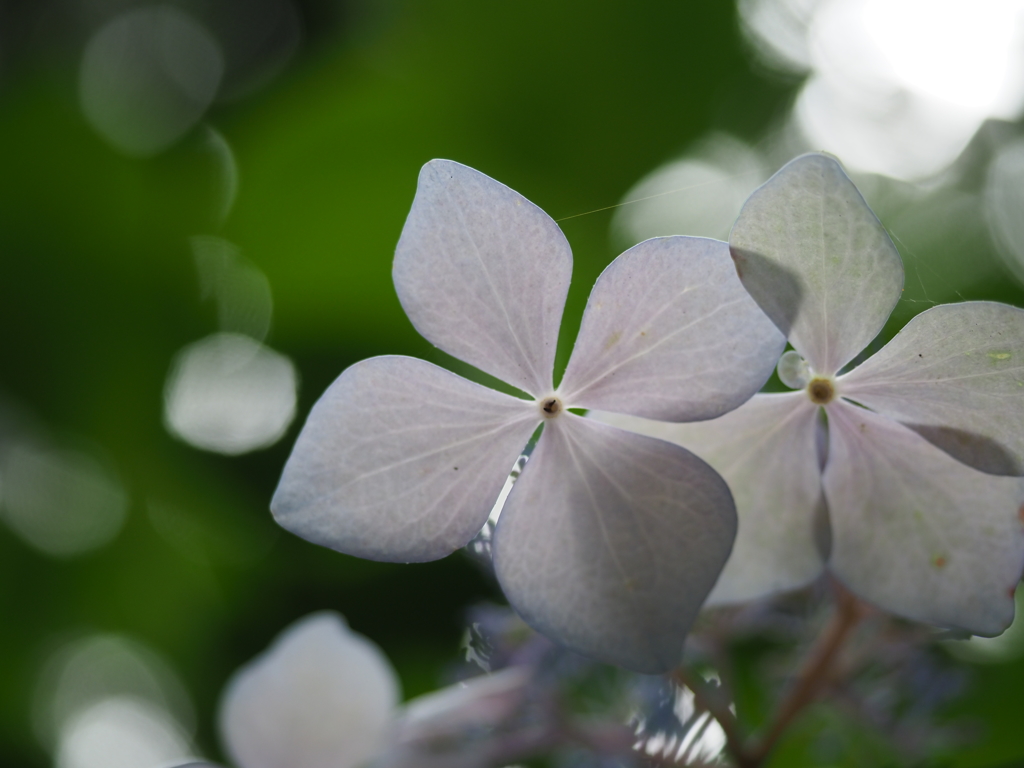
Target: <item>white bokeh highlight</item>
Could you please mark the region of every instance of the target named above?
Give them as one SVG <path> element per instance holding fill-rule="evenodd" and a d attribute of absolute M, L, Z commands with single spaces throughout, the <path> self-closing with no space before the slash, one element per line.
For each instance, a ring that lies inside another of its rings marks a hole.
<path fill-rule="evenodd" d="M 55 557 L 70 557 L 90 552 L 110 542 L 120 531 L 128 511 L 128 496 L 112 466 L 93 451 L 23 442 L 7 446 L 0 454 L 0 518 L 24 541 L 42 553 Z"/>
<path fill-rule="evenodd" d="M 169 768 L 194 758 L 194 752 L 187 736 L 168 713 L 148 702 L 125 697 L 113 697 L 98 701 L 75 715 L 68 723 L 62 735 L 55 763 L 56 768 Z"/>
<path fill-rule="evenodd" d="M 298 374 L 290 359 L 244 335 L 220 332 L 186 346 L 175 359 L 165 387 L 164 404 L 164 420 L 169 431 L 183 441 L 197 448 L 229 455 L 237 455 L 272 445 L 284 434 L 296 414 Z"/>
<path fill-rule="evenodd" d="M 984 194 L 984 208 L 991 233 L 1005 264 L 1020 282 L 1024 283 L 1024 218 L 1021 214 L 1024 209 L 1024 141 L 1017 140 L 1000 148 L 991 161 L 987 176 Z"/>
<path fill-rule="evenodd" d="M 200 235 L 189 238 L 199 278 L 201 298 L 214 300 L 216 304 L 219 330 L 228 333 L 244 334 L 262 342 L 269 332 L 273 309 L 272 293 L 269 281 L 261 270 L 244 257 L 236 246 L 227 240 L 214 236 Z"/>
<path fill-rule="evenodd" d="M 767 177 L 765 162 L 756 151 L 743 142 L 725 134 L 713 134 L 705 139 L 686 156 L 657 168 L 641 180 L 624 195 L 622 204 L 616 208 L 612 223 L 613 235 L 624 245 L 631 245 L 653 237 L 673 235 L 689 235 L 725 240 L 745 200 Z"/>
<path fill-rule="evenodd" d="M 63 644 L 47 660 L 37 682 L 33 702 L 33 726 L 39 740 L 53 755 L 55 768 L 162 768 L 187 762 L 197 755 L 192 740 L 194 713 L 188 696 L 170 665 L 158 654 L 139 642 L 118 635 L 91 635 Z"/>
<path fill-rule="evenodd" d="M 95 130 L 117 150 L 132 156 L 149 156 L 166 149 L 196 125 L 216 96 L 224 67 L 223 58 L 216 40 L 202 24 L 184 12 L 170 5 L 156 5 L 131 10 L 115 17 L 95 33 L 85 48 L 79 74 L 79 99 L 85 118 Z"/>
<path fill-rule="evenodd" d="M 841 156 L 851 168 L 906 179 L 918 179 L 938 174 L 955 160 L 987 118 L 1016 119 L 1024 105 L 1024 3 L 1019 0 L 983 0 L 968 3 L 961 0 L 745 0 L 739 4 L 743 28 L 763 62 L 774 69 L 810 75 L 799 94 L 793 114 L 809 145 Z"/>

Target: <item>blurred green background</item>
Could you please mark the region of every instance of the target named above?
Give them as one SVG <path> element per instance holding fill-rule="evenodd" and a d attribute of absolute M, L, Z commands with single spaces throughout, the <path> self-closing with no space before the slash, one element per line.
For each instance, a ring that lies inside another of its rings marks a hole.
<path fill-rule="evenodd" d="M 232 60 L 232 33 L 255 24 L 245 3 L 187 2 L 177 6 L 209 28 L 225 50 L 224 90 L 167 146 L 138 157 L 95 128 L 83 111 L 82 54 L 97 29 L 138 4 L 111 1 L 5 2 L 0 5 L 0 497 L 10 521 L 20 506 L 58 502 L 20 498 L 14 473 L 35 455 L 78 457 L 107 484 L 109 502 L 127 511 L 95 545 L 47 552 L 13 524 L 0 527 L 0 765 L 29 768 L 53 764 L 38 723 L 45 672 L 58 649 L 97 633 L 127 636 L 164 657 L 193 700 L 199 748 L 219 759 L 215 707 L 225 680 L 291 621 L 315 609 L 334 608 L 383 648 L 399 670 L 407 697 L 434 688 L 457 653 L 466 605 L 501 597 L 480 568 L 460 553 L 436 563 L 408 566 L 364 562 L 314 546 L 276 528 L 267 506 L 292 443 L 313 401 L 347 365 L 373 354 L 415 355 L 466 371 L 420 338 L 402 313 L 390 280 L 390 262 L 423 162 L 438 156 L 458 160 L 504 182 L 560 220 L 574 251 L 575 269 L 559 357 L 565 362 L 590 285 L 631 236 L 613 223 L 613 206 L 653 169 L 706 147 L 707 137 L 727 135 L 760 153 L 744 183 L 755 186 L 797 150 L 816 148 L 787 138 L 790 110 L 805 76 L 770 70 L 745 41 L 736 7 L 725 0 L 542 2 L 311 0 L 292 6 L 295 34 L 250 46 Z M 233 456 L 200 449 L 168 430 L 164 410 L 170 371 L 180 350 L 224 328 L 223 297 L 204 296 L 191 237 L 214 236 L 238 249 L 227 261 L 264 274 L 274 301 L 267 346 L 292 359 L 299 378 L 297 416 L 274 445 Z M 861 187 L 894 235 L 907 263 L 907 289 L 887 334 L 936 301 L 992 297 L 1022 306 L 1024 295 L 996 246 L 984 208 L 991 158 L 1018 135 L 1015 121 L 987 122 L 952 169 L 921 183 L 863 175 Z M 1024 661 L 972 668 L 972 683 L 957 709 L 978 721 L 980 738 L 951 764 L 968 767 L 1023 761 Z M 50 462 L 33 476 L 74 512 L 75 473 Z"/>

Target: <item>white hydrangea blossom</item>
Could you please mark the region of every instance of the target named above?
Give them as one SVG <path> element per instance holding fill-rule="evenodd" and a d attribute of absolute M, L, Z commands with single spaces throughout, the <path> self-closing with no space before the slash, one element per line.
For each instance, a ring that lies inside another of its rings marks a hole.
<path fill-rule="evenodd" d="M 1024 311 L 1000 303 L 976 302 L 937 306 L 918 315 L 885 347 L 848 373 L 839 373 L 878 334 L 900 296 L 904 273 L 897 249 L 838 162 L 828 155 L 809 154 L 792 161 L 749 198 L 729 240 L 742 282 L 794 345 L 779 363 L 780 378 L 796 392 L 758 395 L 733 413 L 699 424 L 665 424 L 618 416 L 600 416 L 605 421 L 679 443 L 695 451 L 723 474 L 735 495 L 740 522 L 736 546 L 708 601 L 712 604 L 740 601 L 808 583 L 826 568 L 855 593 L 887 610 L 913 619 L 987 635 L 999 634 L 1013 619 L 1015 590 L 1024 562 L 1024 408 Z"/>
<path fill-rule="evenodd" d="M 322 612 L 305 617 L 286 629 L 266 652 L 235 673 L 224 692 L 221 705 L 221 732 L 225 748 L 236 768 L 357 768 L 382 752 L 391 731 L 400 694 L 397 676 L 383 652 L 373 642 L 351 631 L 338 613 Z"/>
<path fill-rule="evenodd" d="M 418 697 L 399 707 L 399 679 L 383 651 L 369 639 L 351 631 L 340 614 L 324 610 L 302 618 L 283 631 L 269 649 L 235 673 L 223 692 L 220 713 L 220 727 L 223 744 L 235 768 L 424 768 L 434 766 L 449 768 L 481 768 L 492 763 L 492 745 L 485 738 L 471 747 L 463 742 L 467 731 L 493 728 L 523 704 L 533 672 L 525 667 L 511 667 Z"/>
<path fill-rule="evenodd" d="M 540 423 L 545 427 L 531 458 L 508 498 L 493 539 L 496 574 L 511 604 L 536 629 L 577 651 L 640 671 L 657 673 L 678 663 L 685 634 L 729 553 L 735 532 L 734 506 L 724 482 L 703 462 L 675 445 L 606 426 L 568 412 L 570 408 L 598 408 L 673 422 L 713 418 L 742 404 L 764 383 L 785 342 L 738 281 L 725 242 L 675 236 L 646 241 L 623 253 L 602 273 L 590 297 L 571 359 L 559 387 L 553 385 L 554 354 L 573 262 L 567 241 L 553 220 L 516 192 L 465 166 L 437 159 L 425 165 L 396 253 L 393 272 L 398 297 L 416 329 L 439 348 L 529 394 L 524 400 L 480 386 L 424 361 L 392 355 L 365 360 L 345 370 L 312 409 L 271 504 L 278 523 L 305 539 L 365 558 L 403 562 L 437 559 L 466 544 L 481 529 L 517 458 Z"/>

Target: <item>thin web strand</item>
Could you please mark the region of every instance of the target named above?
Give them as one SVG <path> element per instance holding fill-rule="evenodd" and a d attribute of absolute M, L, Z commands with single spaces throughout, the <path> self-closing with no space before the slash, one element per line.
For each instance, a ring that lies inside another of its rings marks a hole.
<path fill-rule="evenodd" d="M 952 283 L 926 261 L 917 256 L 893 230 L 886 229 L 890 235 L 900 246 L 901 254 L 907 254 L 912 260 L 909 266 L 913 267 L 914 273 L 924 299 L 915 299 L 902 296 L 899 301 L 910 304 L 926 304 L 930 306 L 937 306 L 939 302 L 928 297 L 928 290 L 921 275 L 921 266 L 925 267 L 937 280 L 944 284 L 946 288 L 956 295 L 960 301 L 966 301 L 964 295 L 954 287 Z M 903 259 L 904 267 L 908 266 L 907 261 Z"/>
<path fill-rule="evenodd" d="M 637 203 L 699 188 L 730 181 L 756 172 L 762 174 L 767 173 L 769 169 L 765 168 L 752 169 L 721 179 L 717 179 L 686 186 L 647 196 L 630 200 L 588 211 L 556 219 L 557 223 Z"/>

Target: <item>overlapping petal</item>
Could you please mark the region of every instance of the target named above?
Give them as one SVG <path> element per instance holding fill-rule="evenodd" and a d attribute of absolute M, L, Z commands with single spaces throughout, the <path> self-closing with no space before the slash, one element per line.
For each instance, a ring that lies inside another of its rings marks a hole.
<path fill-rule="evenodd" d="M 552 390 L 552 371 L 560 323 L 572 270 L 571 250 L 562 232 L 548 215 L 516 192 L 481 173 L 449 160 L 432 160 L 421 171 L 416 195 L 397 247 L 393 269 L 394 284 L 403 307 L 416 329 L 437 347 L 537 397 Z"/>
<path fill-rule="evenodd" d="M 750 297 L 738 279 L 726 243 L 705 238 L 667 237 L 648 240 L 623 253 L 601 274 L 590 296 L 573 353 L 559 389 L 569 404 L 673 421 L 713 418 L 742 404 L 766 382 L 785 344 L 785 339 Z"/>
<path fill-rule="evenodd" d="M 843 394 L 908 426 L 956 458 L 980 470 L 999 475 L 1024 475 L 1024 310 L 990 301 L 935 306 L 915 317 L 883 349 L 838 381 Z"/>
<path fill-rule="evenodd" d="M 318 401 L 296 443 L 270 507 L 281 526 L 313 542 L 365 558 L 392 561 L 423 561 L 441 558 L 467 543 L 482 527 L 512 467 L 541 418 L 536 405 L 478 385 L 422 360 L 398 356 L 370 358 L 346 369 Z"/>
<path fill-rule="evenodd" d="M 830 445 L 824 481 L 833 534 L 830 568 L 854 592 L 888 610 L 927 623 L 962 628 L 980 635 L 1000 634 L 1013 619 L 1013 593 L 1024 567 L 1024 480 L 989 476 L 963 465 L 902 425 L 840 400 L 828 406 Z"/>
<path fill-rule="evenodd" d="M 823 551 L 828 540 L 816 437 L 816 423 L 819 410 L 802 391 L 790 393 L 758 395 L 737 409 L 715 420 L 684 424 L 673 424 L 598 412 L 589 413 L 589 417 L 642 434 L 676 443 L 696 453 L 722 475 L 733 493 L 739 522 L 736 541 L 729 559 L 705 605 L 718 605 L 754 599 L 774 592 L 799 587 L 813 580 L 824 569 Z"/>
<path fill-rule="evenodd" d="M 661 672 L 680 662 L 685 635 L 730 552 L 737 525 L 732 501 L 723 479 L 702 461 L 680 447 L 566 413 L 548 423 L 527 465 L 510 494 L 496 528 L 493 551 L 496 572 L 508 599 L 524 619 L 547 636 L 585 654 L 641 672 Z"/>
<path fill-rule="evenodd" d="M 877 335 L 898 300 L 903 285 L 903 270 L 898 252 L 876 217 L 834 157 L 813 153 L 792 160 L 748 199 L 730 235 L 731 251 L 743 284 L 818 374 L 834 375 Z"/>
<path fill-rule="evenodd" d="M 354 768 L 363 764 L 380 750 L 387 735 L 399 697 L 398 679 L 381 649 L 363 637 L 350 631 L 341 616 L 327 612 L 310 615 L 285 630 L 267 652 L 240 670 L 228 684 L 221 705 L 221 729 L 224 743 L 237 768 Z"/>
<path fill-rule="evenodd" d="M 522 721 L 522 706 L 536 695 L 536 689 L 531 690 L 535 672 L 529 666 L 512 666 L 493 673 L 468 679 L 455 685 L 417 697 L 407 703 L 399 714 L 395 738 L 387 750 L 373 764 L 373 768 L 481 768 L 494 765 L 502 750 L 494 742 L 502 739 L 480 739 L 480 733 L 497 732 L 507 737 L 510 722 Z M 531 728 L 536 738 L 544 738 L 549 735 L 543 730 L 539 733 Z M 532 737 L 516 734 L 525 741 Z"/>

